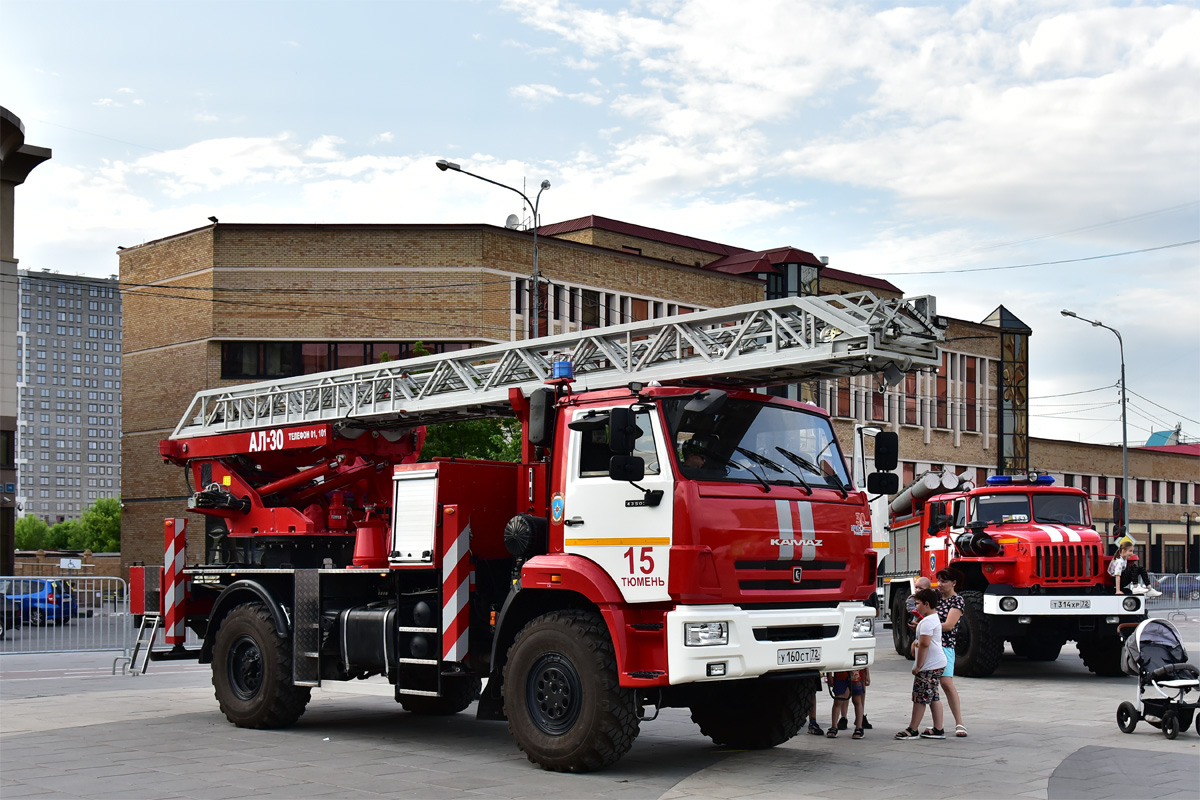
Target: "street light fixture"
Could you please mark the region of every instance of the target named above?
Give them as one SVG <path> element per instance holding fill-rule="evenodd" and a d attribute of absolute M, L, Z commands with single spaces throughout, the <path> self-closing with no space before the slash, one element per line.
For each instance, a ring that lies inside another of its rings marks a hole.
<path fill-rule="evenodd" d="M 1098 321 L 1088 319 L 1080 316 L 1072 311 L 1064 309 L 1060 313 L 1065 317 L 1071 317 L 1089 323 L 1094 327 L 1104 328 L 1114 333 L 1118 339 L 1120 355 L 1121 410 L 1122 432 L 1123 481 L 1122 486 L 1122 534 L 1128 535 L 1129 513 L 1129 478 L 1127 424 L 1127 406 L 1125 364 L 1123 349 L 1123 340 L 1119 331 Z"/>
<path fill-rule="evenodd" d="M 516 188 L 464 170 L 459 164 L 442 159 L 438 159 L 436 163 L 438 169 L 444 172 L 448 170 L 458 172 L 511 191 L 519 195 L 533 209 L 533 240 L 532 305 L 532 329 L 530 338 L 537 338 L 540 333 L 540 275 L 538 263 L 538 232 L 539 222 L 538 207 L 542 192 L 550 188 L 551 184 L 548 180 L 543 180 L 535 198 L 532 202 L 524 193 Z"/>

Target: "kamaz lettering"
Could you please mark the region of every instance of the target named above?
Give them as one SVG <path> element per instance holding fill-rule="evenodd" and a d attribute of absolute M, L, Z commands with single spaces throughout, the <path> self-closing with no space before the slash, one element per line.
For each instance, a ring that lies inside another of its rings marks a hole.
<path fill-rule="evenodd" d="M 804 546 L 815 547 L 821 547 L 823 540 L 819 539 L 771 539 L 771 546 L 787 546 L 800 547 Z"/>

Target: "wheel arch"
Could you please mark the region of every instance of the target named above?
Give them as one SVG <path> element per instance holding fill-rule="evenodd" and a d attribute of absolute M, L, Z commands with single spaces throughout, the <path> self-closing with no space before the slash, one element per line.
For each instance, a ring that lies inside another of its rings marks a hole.
<path fill-rule="evenodd" d="M 288 637 L 290 629 L 290 618 L 283 606 L 266 586 L 254 580 L 242 579 L 236 581 L 225 588 L 216 599 L 208 616 L 207 625 L 198 663 L 211 663 L 215 636 L 224 618 L 236 607 L 250 602 L 261 601 L 271 614 L 276 632 L 280 637 Z"/>

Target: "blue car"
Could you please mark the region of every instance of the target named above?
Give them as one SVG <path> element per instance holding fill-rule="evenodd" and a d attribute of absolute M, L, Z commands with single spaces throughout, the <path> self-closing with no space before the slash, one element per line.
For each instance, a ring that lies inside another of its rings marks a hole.
<path fill-rule="evenodd" d="M 0 581 L 0 593 L 20 606 L 22 620 L 30 624 L 43 626 L 49 623 L 65 624 L 78 615 L 78 607 L 69 582 L 58 579 L 44 578 L 11 578 Z"/>

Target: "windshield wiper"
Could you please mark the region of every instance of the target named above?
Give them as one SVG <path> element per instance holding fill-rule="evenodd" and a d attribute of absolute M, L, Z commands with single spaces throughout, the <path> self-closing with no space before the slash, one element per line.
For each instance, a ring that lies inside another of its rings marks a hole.
<path fill-rule="evenodd" d="M 762 476 L 752 469 L 744 465 L 732 460 L 728 460 L 726 463 L 732 466 L 749 472 L 760 484 L 766 493 L 770 493 L 770 485 Z"/>
<path fill-rule="evenodd" d="M 777 445 L 775 449 L 783 455 L 794 464 L 802 469 L 807 469 L 813 465 L 800 456 L 789 451 Z M 810 484 L 799 474 L 792 472 L 798 478 L 810 496 L 813 490 Z"/>

